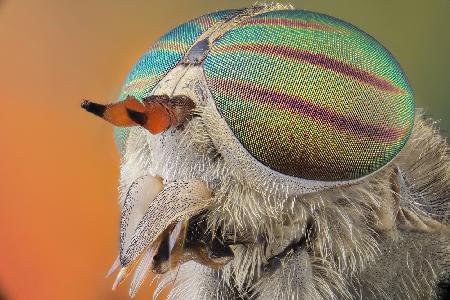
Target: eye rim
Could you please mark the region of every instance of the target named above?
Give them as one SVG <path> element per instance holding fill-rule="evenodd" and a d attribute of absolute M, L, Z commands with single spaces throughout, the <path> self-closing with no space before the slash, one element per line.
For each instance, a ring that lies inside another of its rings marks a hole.
<path fill-rule="evenodd" d="M 303 195 L 328 190 L 333 188 L 342 187 L 358 184 L 390 168 L 397 159 L 401 156 L 410 140 L 408 140 L 403 148 L 388 162 L 377 170 L 356 179 L 336 181 L 327 181 L 313 180 L 287 175 L 272 169 L 259 161 L 251 155 L 234 135 L 226 122 L 217 111 L 215 117 L 211 112 L 216 109 L 213 102 L 210 106 L 211 111 L 204 121 L 209 125 L 205 128 L 219 128 L 217 126 L 223 126 L 220 133 L 207 131 L 223 161 L 234 170 L 231 171 L 238 181 L 244 181 L 251 187 L 263 194 L 270 190 L 281 196 L 290 196 Z"/>
<path fill-rule="evenodd" d="M 234 134 L 225 119 L 220 113 L 217 108 L 212 94 L 208 87 L 204 73 L 202 79 L 202 83 L 206 88 L 206 101 L 203 107 L 202 120 L 205 124 L 205 128 L 210 138 L 225 164 L 232 170 L 231 172 L 237 181 L 245 181 L 249 187 L 262 194 L 269 192 L 275 196 L 286 197 L 309 194 L 334 188 L 348 186 L 360 183 L 370 177 L 382 172 L 391 166 L 393 162 L 401 155 L 410 139 L 408 139 L 402 148 L 391 160 L 381 167 L 370 173 L 356 179 L 336 181 L 325 181 L 306 179 L 298 177 L 287 175 L 272 169 L 256 159 L 241 143 Z M 414 127 L 412 126 L 410 137 Z"/>

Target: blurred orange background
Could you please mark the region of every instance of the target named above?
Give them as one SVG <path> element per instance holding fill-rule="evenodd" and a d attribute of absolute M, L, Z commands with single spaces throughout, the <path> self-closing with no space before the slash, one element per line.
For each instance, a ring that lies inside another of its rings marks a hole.
<path fill-rule="evenodd" d="M 107 103 L 116 98 L 127 73 L 139 56 L 161 35 L 175 26 L 194 17 L 211 11 L 251 5 L 254 1 L 150 1 L 138 0 L 130 1 L 108 0 L 85 1 L 45 0 L 39 1 L 9 0 L 0 1 L 0 103 L 0 293 L 7 299 L 127 299 L 127 284 L 115 292 L 111 292 L 112 278 L 103 278 L 117 254 L 118 234 L 118 217 L 117 190 L 119 159 L 114 145 L 112 127 L 80 110 L 79 103 L 84 97 Z M 429 115 L 442 120 L 440 125 L 447 136 L 450 128 L 449 112 L 450 88 L 450 2 L 446 0 L 414 1 L 410 0 L 394 1 L 306 1 L 289 1 L 297 7 L 326 13 L 353 23 L 375 37 L 391 51 L 403 67 L 415 91 L 418 106 L 424 107 Z M 137 299 L 151 299 L 150 287 L 148 283 L 139 293 Z"/>

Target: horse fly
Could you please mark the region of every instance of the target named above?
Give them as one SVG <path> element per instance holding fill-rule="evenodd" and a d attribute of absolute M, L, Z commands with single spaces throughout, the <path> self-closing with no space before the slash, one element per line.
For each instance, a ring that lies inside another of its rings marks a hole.
<path fill-rule="evenodd" d="M 435 299 L 447 297 L 450 272 L 449 201 L 450 166 L 447 143 L 415 107 L 412 90 L 400 66 L 389 52 L 373 38 L 354 26 L 336 18 L 279 4 L 257 5 L 249 8 L 214 12 L 184 23 L 163 36 L 140 59 L 129 74 L 118 101 L 107 106 L 84 100 L 82 108 L 115 125 L 117 142 L 121 155 L 120 198 L 121 213 L 119 255 L 110 272 L 120 268 L 114 288 L 133 273 L 129 295 L 134 296 L 150 273 L 157 274 L 160 283 L 153 297 L 168 283 L 173 283 L 169 299 Z"/>

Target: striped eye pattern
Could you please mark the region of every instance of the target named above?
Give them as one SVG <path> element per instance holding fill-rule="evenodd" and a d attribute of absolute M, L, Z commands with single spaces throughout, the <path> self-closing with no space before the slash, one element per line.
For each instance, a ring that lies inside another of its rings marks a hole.
<path fill-rule="evenodd" d="M 264 165 L 282 174 L 305 179 L 323 181 L 346 181 L 361 178 L 378 170 L 392 160 L 406 143 L 413 127 L 415 107 L 411 89 L 405 76 L 399 65 L 389 52 L 372 37 L 350 24 L 327 15 L 299 10 L 283 10 L 264 13 L 247 19 L 221 36 L 212 46 L 203 64 L 206 80 L 218 111 L 225 120 L 233 134 L 251 156 Z"/>
<path fill-rule="evenodd" d="M 336 182 L 358 179 L 375 172 L 390 162 L 401 150 L 410 136 L 414 124 L 415 105 L 411 88 L 403 71 L 390 53 L 372 37 L 349 23 L 323 14 L 301 10 L 276 10 L 251 14 L 249 10 L 227 10 L 204 15 L 177 27 L 159 39 L 150 50 L 141 57 L 129 74 L 121 94 L 119 101 L 131 96 L 141 101 L 151 95 L 154 88 L 168 72 L 181 63 L 185 65 L 193 64 L 202 66 L 207 85 L 217 110 L 232 134 L 251 157 L 270 169 L 285 175 L 308 180 Z M 116 141 L 122 153 L 129 128 L 116 128 Z"/>

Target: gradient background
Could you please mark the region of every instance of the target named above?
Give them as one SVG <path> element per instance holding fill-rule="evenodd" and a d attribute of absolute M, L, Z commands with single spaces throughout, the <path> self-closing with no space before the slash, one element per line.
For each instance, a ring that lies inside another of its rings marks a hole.
<path fill-rule="evenodd" d="M 39 1 L 9 0 L 0 2 L 0 203 L 0 293 L 7 299 L 127 299 L 127 285 L 114 292 L 109 291 L 113 278 L 105 279 L 104 275 L 115 258 L 118 238 L 117 184 L 119 165 L 111 126 L 83 112 L 79 106 L 81 99 L 88 98 L 103 102 L 114 100 L 128 71 L 141 54 L 161 35 L 178 24 L 209 11 L 249 5 L 254 1 L 143 1 L 98 0 L 92 1 L 44 0 Z M 414 89 L 418 106 L 424 107 L 429 115 L 440 120 L 444 134 L 448 135 L 450 127 L 449 109 L 450 91 L 450 0 L 361 1 L 357 0 L 317 1 L 289 1 L 297 7 L 326 13 L 353 23 L 375 37 L 391 51 L 403 67 Z M 149 284 L 139 294 L 137 299 L 150 299 Z"/>

